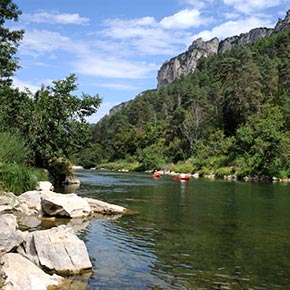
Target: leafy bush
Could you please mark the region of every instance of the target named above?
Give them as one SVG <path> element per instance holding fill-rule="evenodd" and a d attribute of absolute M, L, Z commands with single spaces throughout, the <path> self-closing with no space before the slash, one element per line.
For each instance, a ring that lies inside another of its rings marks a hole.
<path fill-rule="evenodd" d="M 25 164 L 27 161 L 29 153 L 29 149 L 26 147 L 24 142 L 20 135 L 16 133 L 12 134 L 8 132 L 0 132 L 0 162 L 3 163 L 12 163 L 14 162 L 20 164 Z"/>
<path fill-rule="evenodd" d="M 220 167 L 222 168 L 218 168 L 215 172 L 215 173 L 218 177 L 222 177 L 224 176 L 233 174 L 233 170 L 232 167 Z"/>
<path fill-rule="evenodd" d="M 184 173 L 194 173 L 196 171 L 196 167 L 194 166 L 192 162 L 186 161 L 188 162 L 182 163 L 184 162 L 178 162 L 178 163 L 171 166 L 170 169 L 171 170 L 175 172 Z"/>

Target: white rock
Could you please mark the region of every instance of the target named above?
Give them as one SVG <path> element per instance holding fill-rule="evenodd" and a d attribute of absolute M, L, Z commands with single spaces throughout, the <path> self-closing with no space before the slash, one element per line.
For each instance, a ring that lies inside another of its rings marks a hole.
<path fill-rule="evenodd" d="M 85 244 L 74 233 L 72 229 L 63 225 L 47 230 L 37 231 L 27 234 L 25 241 L 22 247 L 19 247 L 18 252 L 25 256 L 37 265 L 46 269 L 48 269 L 57 273 L 68 274 L 77 274 L 84 270 L 89 269 L 92 267 Z"/>
<path fill-rule="evenodd" d="M 73 193 L 71 194 L 62 194 L 51 192 L 44 191 L 46 192 L 42 192 L 41 201 L 42 210 L 45 215 L 53 216 L 75 218 L 88 216 L 90 214 L 91 210 L 89 203 L 84 199 L 80 197 Z"/>
<path fill-rule="evenodd" d="M 17 229 L 17 223 L 16 218 L 14 215 L 10 214 L 5 214 L 0 216 L 0 227 L 1 231 L 0 238 L 0 256 L 5 253 L 7 253 L 21 244 L 23 240 L 23 237 L 22 232 Z"/>
<path fill-rule="evenodd" d="M 120 214 L 125 213 L 126 209 L 124 207 L 112 204 L 98 200 L 90 198 L 84 198 L 84 200 L 85 200 L 89 203 L 92 213 L 112 214 Z"/>
<path fill-rule="evenodd" d="M 34 190 L 36 191 L 29 191 L 22 194 L 18 197 L 19 205 L 17 209 L 22 212 L 28 215 L 36 214 L 41 212 L 41 196 L 42 192 L 40 191 Z"/>
<path fill-rule="evenodd" d="M 3 192 L 5 193 L 1 193 L 0 198 L 0 206 L 2 210 L 0 210 L 1 211 L 10 210 L 12 209 L 19 204 L 18 200 L 16 195 L 15 195 L 11 192 Z"/>
<path fill-rule="evenodd" d="M 61 284 L 63 278 L 59 276 L 55 275 L 49 275 L 44 272 L 39 268 L 27 259 L 20 255 L 16 253 L 9 253 L 1 256 L 0 262 L 2 265 L 1 272 L 1 276 L 4 277 L 4 287 L 0 289 L 9 290 L 7 289 L 20 290 L 46 290 L 49 286 Z"/>
<path fill-rule="evenodd" d="M 37 188 L 35 189 L 42 191 L 53 191 L 54 189 L 54 187 L 51 182 L 47 181 L 39 181 L 37 185 Z"/>

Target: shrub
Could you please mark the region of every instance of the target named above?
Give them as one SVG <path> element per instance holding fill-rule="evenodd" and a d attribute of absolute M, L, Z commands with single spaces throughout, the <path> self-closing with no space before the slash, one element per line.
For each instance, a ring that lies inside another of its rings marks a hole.
<path fill-rule="evenodd" d="M 4 164 L 5 163 L 12 163 L 25 164 L 27 161 L 29 153 L 29 149 L 25 146 L 24 140 L 22 139 L 18 133 L 10 134 L 12 133 L 6 132 L 0 132 L 0 162 Z"/>
<path fill-rule="evenodd" d="M 35 189 L 38 181 L 43 180 L 47 180 L 49 175 L 43 170 L 30 168 L 25 166 L 14 163 L 7 163 L 0 166 L 0 187 L 5 191 L 11 191 L 18 195 L 26 191 Z"/>
<path fill-rule="evenodd" d="M 232 167 L 220 167 L 222 168 L 218 168 L 215 172 L 215 173 L 218 177 L 222 177 L 224 176 L 233 174 Z"/>
<path fill-rule="evenodd" d="M 185 162 L 178 162 L 178 163 L 171 166 L 170 169 L 171 170 L 175 172 L 184 173 L 194 173 L 196 168 L 193 164 L 194 163 L 190 162 L 186 161 L 188 162 L 183 163 Z"/>

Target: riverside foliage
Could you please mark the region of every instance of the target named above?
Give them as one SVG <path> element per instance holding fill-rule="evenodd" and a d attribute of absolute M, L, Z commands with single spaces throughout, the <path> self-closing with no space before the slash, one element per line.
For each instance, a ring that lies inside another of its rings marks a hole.
<path fill-rule="evenodd" d="M 93 127 L 93 142 L 98 149 L 94 160 L 104 160 L 110 162 L 118 160 L 137 161 L 139 165 L 134 170 L 151 170 L 157 168 L 162 169 L 167 164 L 174 163 L 176 167 L 187 172 L 214 173 L 218 175 L 234 173 L 241 176 L 248 175 L 262 175 L 284 177 L 290 177 L 290 31 L 289 29 L 251 45 L 243 46 L 201 60 L 194 72 L 159 90 L 149 90 L 142 93 L 124 107 L 112 114 L 105 117 Z"/>
<path fill-rule="evenodd" d="M 11 0 L 0 1 L 0 118 L 0 189 L 18 191 L 34 188 L 38 178 L 42 178 L 30 168 L 44 168 L 52 171 L 51 164 L 56 160 L 70 157 L 84 147 L 90 137 L 89 131 L 90 127 L 85 118 L 96 112 L 101 102 L 99 95 L 91 96 L 83 93 L 80 97 L 73 95 L 73 91 L 77 90 L 76 77 L 73 73 L 63 80 L 53 81 L 51 86 L 42 86 L 35 94 L 27 90 L 22 92 L 12 87 L 12 78 L 18 67 L 18 60 L 15 56 L 19 44 L 24 34 L 24 30 L 12 31 L 4 24 L 8 21 L 17 21 L 21 11 Z"/>

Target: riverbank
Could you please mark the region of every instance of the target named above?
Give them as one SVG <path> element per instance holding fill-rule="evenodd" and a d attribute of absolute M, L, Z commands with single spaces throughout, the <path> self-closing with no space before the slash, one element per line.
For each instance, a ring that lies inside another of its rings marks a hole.
<path fill-rule="evenodd" d="M 185 162 L 186 163 L 173 164 L 169 164 L 165 165 L 162 169 L 156 171 L 161 175 L 167 175 L 174 176 L 178 175 L 185 174 L 193 178 L 220 179 L 235 181 L 256 182 L 277 182 L 290 183 L 290 177 L 285 176 L 283 177 L 272 176 L 256 175 L 243 175 L 238 172 L 232 167 L 226 167 L 213 169 L 203 168 L 197 171 L 193 171 L 193 166 Z M 128 162 L 124 160 L 120 160 L 120 161 L 105 163 L 97 165 L 94 169 L 99 170 L 106 170 L 122 172 L 137 172 L 139 167 L 140 166 L 138 162 Z M 152 169 L 144 172 L 151 173 L 157 170 Z"/>
<path fill-rule="evenodd" d="M 82 275 L 93 268 L 84 242 L 78 238 L 76 234 L 80 229 L 88 225 L 87 221 L 100 216 L 110 216 L 117 218 L 129 212 L 126 208 L 90 198 L 83 198 L 73 194 L 62 194 L 47 190 L 47 182 L 44 187 L 38 190 L 26 192 L 19 196 L 9 193 L 1 193 L 0 198 L 0 226 L 2 234 L 0 240 L 0 283 L 1 289 L 45 290 L 51 286 L 56 286 L 60 289 L 71 289 L 66 287 L 74 282 L 75 278 L 71 279 L 71 275 Z M 48 220 L 55 221 L 57 226 L 41 229 L 43 223 Z M 76 289 L 87 289 L 85 285 Z M 19 230 L 20 227 L 27 230 Z M 75 280 L 87 280 L 83 278 Z"/>

